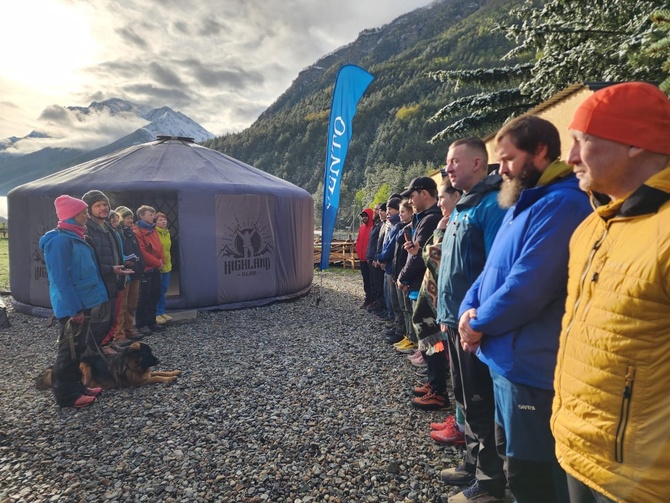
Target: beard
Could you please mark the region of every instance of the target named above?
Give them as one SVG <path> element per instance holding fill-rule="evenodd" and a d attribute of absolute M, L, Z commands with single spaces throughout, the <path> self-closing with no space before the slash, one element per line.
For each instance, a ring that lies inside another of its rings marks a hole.
<path fill-rule="evenodd" d="M 512 177 L 506 174 L 502 175 L 504 181 L 497 198 L 499 206 L 504 209 L 508 209 L 517 203 L 523 190 L 534 187 L 536 185 L 542 174 L 529 160 L 526 160 L 518 176 Z"/>

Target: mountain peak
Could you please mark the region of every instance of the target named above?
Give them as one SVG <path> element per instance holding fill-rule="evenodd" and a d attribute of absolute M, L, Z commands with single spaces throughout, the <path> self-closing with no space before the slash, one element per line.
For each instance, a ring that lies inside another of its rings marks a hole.
<path fill-rule="evenodd" d="M 74 106 L 62 107 L 72 114 L 72 118 L 78 123 L 78 129 L 71 130 L 70 135 L 52 140 L 47 134 L 34 131 L 22 138 L 12 137 L 0 141 L 0 194 L 6 193 L 14 187 L 83 162 L 108 154 L 112 151 L 155 140 L 159 136 L 177 136 L 194 138 L 195 143 L 214 138 L 213 134 L 185 115 L 166 106 L 154 108 L 117 98 L 111 98 L 103 101 L 94 101 L 88 107 Z M 83 128 L 87 130 L 95 140 L 84 144 L 79 137 Z"/>

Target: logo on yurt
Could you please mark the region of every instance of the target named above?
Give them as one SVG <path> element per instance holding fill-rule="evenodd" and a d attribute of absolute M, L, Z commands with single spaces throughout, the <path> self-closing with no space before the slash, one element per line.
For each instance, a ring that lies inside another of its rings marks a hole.
<path fill-rule="evenodd" d="M 258 270 L 269 270 L 271 266 L 271 256 L 274 250 L 269 226 L 261 224 L 258 220 L 251 222 L 237 220 L 236 225 L 228 228 L 229 232 L 221 238 L 222 243 L 218 256 L 223 259 L 223 271 L 225 275 L 236 273 L 242 276 L 254 276 Z"/>
<path fill-rule="evenodd" d="M 34 230 L 33 238 L 31 241 L 31 247 L 32 251 L 31 256 L 33 275 L 33 281 L 48 281 L 48 276 L 43 252 L 39 249 L 39 240 L 46 232 L 48 228 L 43 222 L 39 229 Z"/>

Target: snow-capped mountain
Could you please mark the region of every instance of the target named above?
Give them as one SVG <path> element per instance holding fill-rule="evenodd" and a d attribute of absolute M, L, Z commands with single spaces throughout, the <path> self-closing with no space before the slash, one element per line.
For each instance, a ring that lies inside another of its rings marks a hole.
<path fill-rule="evenodd" d="M 166 106 L 155 109 L 116 98 L 93 103 L 86 107 L 51 107 L 43 115 L 47 121 L 43 129 L 34 131 L 22 138 L 14 136 L 0 140 L 0 196 L 17 186 L 75 165 L 130 146 L 155 140 L 158 135 L 189 137 L 198 142 L 213 138 L 213 134 L 185 115 Z"/>

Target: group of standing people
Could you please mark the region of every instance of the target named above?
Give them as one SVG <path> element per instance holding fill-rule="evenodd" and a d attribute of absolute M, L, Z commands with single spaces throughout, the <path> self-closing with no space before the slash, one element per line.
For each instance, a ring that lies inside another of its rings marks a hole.
<path fill-rule="evenodd" d="M 398 292 L 405 292 L 412 303 L 412 326 L 403 327 L 413 363 L 426 366 L 426 381 L 413 389 L 415 407 L 433 410 L 447 407 L 445 363 L 449 365 L 457 414 L 431 426 L 431 437 L 438 442 L 466 445 L 462 463 L 439 474 L 447 484 L 464 488 L 448 499 L 450 503 L 502 501 L 507 486 L 518 503 L 564 502 L 581 503 L 670 501 L 670 487 L 664 477 L 670 467 L 670 404 L 664 396 L 670 374 L 670 288 L 670 101 L 657 87 L 642 82 L 609 86 L 593 94 L 578 108 L 570 126 L 572 141 L 567 163 L 560 160 L 560 135 L 553 124 L 536 116 L 524 116 L 506 123 L 493 141 L 500 166 L 498 174 L 489 174 L 486 146 L 476 137 L 459 140 L 450 145 L 440 195 L 449 187 L 460 192 L 451 211 L 440 219 L 425 219 L 440 207 L 449 209 L 442 195 L 439 205 L 429 178 L 414 179 L 404 194 L 416 211 L 405 241 L 397 238 L 397 247 L 409 253 L 395 279 Z M 411 272 L 419 257 L 424 265 L 420 280 Z M 388 343 L 397 334 L 387 333 Z"/>
<path fill-rule="evenodd" d="M 52 387 L 57 404 L 66 407 L 84 407 L 93 403 L 102 390 L 86 388 L 82 383 L 79 363 L 82 355 L 91 354 L 109 355 L 114 353 L 125 344 L 155 332 L 162 332 L 171 317 L 165 313 L 165 300 L 171 268 L 171 239 L 165 215 L 146 205 L 141 206 L 134 214 L 128 207 L 120 206 L 111 212 L 108 196 L 98 190 L 90 190 L 79 199 L 63 194 L 54 201 L 58 222 L 56 228 L 48 232 L 40 239 L 39 246 L 44 255 L 48 274 L 51 305 L 60 328 L 56 361 L 52 369 Z"/>

